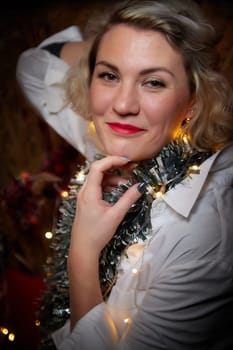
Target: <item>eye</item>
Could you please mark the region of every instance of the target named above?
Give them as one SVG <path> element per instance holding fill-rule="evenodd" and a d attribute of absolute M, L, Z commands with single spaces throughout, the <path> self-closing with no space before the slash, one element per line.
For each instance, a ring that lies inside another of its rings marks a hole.
<path fill-rule="evenodd" d="M 98 74 L 98 78 L 103 79 L 107 81 L 112 81 L 117 80 L 117 78 L 116 74 L 115 74 L 111 72 L 102 72 Z"/>
<path fill-rule="evenodd" d="M 148 87 L 154 89 L 162 88 L 166 86 L 166 84 L 162 81 L 157 78 L 149 78 L 144 81 L 143 85 Z"/>

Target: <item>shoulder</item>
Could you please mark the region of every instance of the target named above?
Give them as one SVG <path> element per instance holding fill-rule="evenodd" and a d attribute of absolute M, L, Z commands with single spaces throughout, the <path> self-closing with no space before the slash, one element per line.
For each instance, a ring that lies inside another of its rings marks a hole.
<path fill-rule="evenodd" d="M 218 155 L 215 160 L 210 170 L 209 177 L 210 187 L 216 187 L 217 184 L 222 187 L 227 186 L 232 187 L 233 185 L 233 143 L 232 143 L 223 148 L 220 152 L 219 150 Z M 211 182 L 212 182 L 212 186 L 211 186 Z"/>
<path fill-rule="evenodd" d="M 151 215 L 153 235 L 150 246 L 151 251 L 155 259 L 158 270 L 163 269 L 169 266 L 181 266 L 184 264 L 195 264 L 202 261 L 204 265 L 209 262 L 214 262 L 218 265 L 224 266 L 228 268 L 233 268 L 233 189 L 232 185 L 233 169 L 228 167 L 219 171 L 214 177 L 202 190 L 199 196 L 187 217 L 181 215 L 168 206 L 166 202 L 158 201 L 157 205 L 153 204 Z"/>

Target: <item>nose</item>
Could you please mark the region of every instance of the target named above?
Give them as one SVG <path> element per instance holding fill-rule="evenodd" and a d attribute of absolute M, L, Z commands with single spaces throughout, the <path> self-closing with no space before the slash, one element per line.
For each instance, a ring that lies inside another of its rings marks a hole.
<path fill-rule="evenodd" d="M 120 83 L 115 92 L 115 97 L 113 103 L 113 109 L 118 115 L 123 116 L 136 115 L 138 114 L 140 109 L 140 105 L 137 92 L 137 87 L 135 86 L 131 83 Z"/>

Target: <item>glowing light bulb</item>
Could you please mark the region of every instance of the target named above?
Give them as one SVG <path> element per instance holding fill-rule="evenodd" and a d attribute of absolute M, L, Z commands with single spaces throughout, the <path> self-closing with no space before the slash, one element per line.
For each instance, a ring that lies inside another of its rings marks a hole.
<path fill-rule="evenodd" d="M 53 233 L 48 231 L 48 233 L 47 231 L 44 235 L 46 239 L 52 239 L 53 235 Z"/>
<path fill-rule="evenodd" d="M 192 173 L 199 174 L 200 173 L 200 169 L 199 166 L 195 165 L 189 167 L 189 171 Z"/>
<path fill-rule="evenodd" d="M 15 334 L 13 333 L 9 333 L 8 337 L 9 341 L 14 341 L 15 339 Z"/>
<path fill-rule="evenodd" d="M 135 274 L 137 274 L 138 270 L 135 268 L 133 268 L 132 272 Z"/>
<path fill-rule="evenodd" d="M 40 322 L 41 321 L 37 320 L 36 319 L 35 324 L 38 328 L 40 326 Z"/>
<path fill-rule="evenodd" d="M 89 127 L 92 132 L 95 132 L 96 128 L 95 130 L 95 126 L 92 120 L 89 124 Z"/>
<path fill-rule="evenodd" d="M 6 335 L 10 332 L 9 331 L 6 327 L 1 327 L 1 329 L 0 329 L 2 334 Z"/>
<path fill-rule="evenodd" d="M 162 196 L 166 191 L 166 185 L 164 184 L 162 184 L 159 190 L 160 191 L 155 191 L 155 189 L 152 195 L 154 199 L 156 199 Z"/>
<path fill-rule="evenodd" d="M 86 176 L 85 175 L 83 171 L 82 170 L 76 175 L 76 179 L 78 183 L 79 184 L 83 184 L 84 181 Z"/>
<path fill-rule="evenodd" d="M 183 137 L 183 139 L 184 143 L 188 144 L 188 138 L 185 134 Z"/>
<path fill-rule="evenodd" d="M 69 195 L 68 191 L 65 191 L 65 190 L 61 192 L 61 195 L 63 198 L 67 198 Z"/>
<path fill-rule="evenodd" d="M 158 198 L 162 196 L 164 194 L 160 191 L 156 192 L 153 194 L 153 197 L 157 199 Z"/>
<path fill-rule="evenodd" d="M 124 323 L 128 324 L 130 319 L 129 318 L 125 318 L 124 321 Z"/>

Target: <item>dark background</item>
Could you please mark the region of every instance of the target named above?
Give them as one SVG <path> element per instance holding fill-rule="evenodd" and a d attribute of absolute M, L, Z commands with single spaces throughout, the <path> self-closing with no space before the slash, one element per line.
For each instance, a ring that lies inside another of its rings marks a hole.
<path fill-rule="evenodd" d="M 19 54 L 26 49 L 37 45 L 48 36 L 73 24 L 77 24 L 83 29 L 90 15 L 95 11 L 101 11 L 110 2 L 102 0 L 96 1 L 78 0 L 74 1 L 48 0 L 33 0 L 29 6 L 25 1 L 18 1 L 15 5 L 11 1 L 5 2 L 0 14 L 0 195 L 0 348 L 4 350 L 9 349 L 34 350 L 38 348 L 39 333 L 35 323 L 37 317 L 36 312 L 39 306 L 39 295 L 44 286 L 43 279 L 44 275 L 43 267 L 46 257 L 50 254 L 49 241 L 45 239 L 44 233 L 53 229 L 54 221 L 60 201 L 60 191 L 67 188 L 68 182 L 75 170 L 77 164 L 82 164 L 83 158 L 42 121 L 38 114 L 27 104 L 17 84 L 15 77 L 16 64 Z M 227 77 L 233 87 L 233 8 L 232 1 L 215 1 L 199 0 L 198 2 L 209 20 L 215 26 L 218 36 L 216 47 L 219 57 L 219 68 Z M 3 326 L 15 334 L 15 342 L 10 342 L 7 335 L 2 334 Z M 58 176 L 60 181 L 55 181 Z"/>

